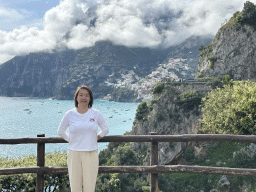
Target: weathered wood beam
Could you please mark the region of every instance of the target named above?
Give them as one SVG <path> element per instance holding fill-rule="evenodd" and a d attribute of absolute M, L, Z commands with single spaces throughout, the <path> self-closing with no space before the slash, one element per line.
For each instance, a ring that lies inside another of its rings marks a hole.
<path fill-rule="evenodd" d="M 120 167 L 114 166 L 101 166 L 99 169 L 99 173 L 155 173 L 162 174 L 160 173 L 180 172 L 198 173 L 215 174 L 234 175 L 247 176 L 251 176 L 256 177 L 256 169 L 235 168 L 218 167 L 198 166 L 178 165 L 157 165 L 153 166 L 124 166 Z"/>
<path fill-rule="evenodd" d="M 186 134 L 182 135 L 114 135 L 106 136 L 97 142 L 180 142 L 201 141 L 233 141 L 237 142 L 256 143 L 256 137 L 252 135 L 241 135 L 213 134 Z M 66 143 L 68 142 L 59 137 L 47 137 L 43 138 L 16 138 L 4 139 L 0 139 L 0 144 L 20 144 L 41 143 Z"/>
<path fill-rule="evenodd" d="M 213 174 L 230 175 L 245 176 L 249 176 L 256 177 L 256 169 L 242 168 L 215 167 L 202 166 L 174 165 L 155 165 L 153 166 L 100 166 L 99 169 L 99 173 L 157 173 L 159 174 L 164 173 L 179 172 L 198 173 Z M 37 166 L 35 167 L 12 168 L 4 169 L 0 169 L 0 175 L 20 174 L 31 173 L 40 173 L 38 172 L 45 174 L 59 174 L 57 173 L 65 174 L 69 173 L 67 167 L 41 167 Z"/>
<path fill-rule="evenodd" d="M 37 143 L 37 166 L 44 167 L 45 165 L 45 143 Z M 39 172 L 38 174 L 37 172 L 36 188 L 36 192 L 43 192 L 44 186 L 44 174 Z M 38 134 L 37 137 L 40 138 L 45 137 L 45 134 Z"/>
<path fill-rule="evenodd" d="M 99 142 L 181 142 L 200 141 L 234 141 L 239 142 L 256 143 L 256 137 L 252 135 L 237 135 L 217 134 L 186 134 L 182 135 L 115 135 L 107 136 L 98 141 Z"/>
<path fill-rule="evenodd" d="M 150 166 L 158 165 L 158 142 L 151 142 L 151 149 L 150 162 Z M 159 191 L 158 182 L 158 174 L 156 173 L 151 173 L 150 178 L 151 182 L 150 183 L 150 192 L 152 192 Z M 156 132 L 152 132 L 149 134 L 153 135 L 157 135 L 157 133 Z"/>

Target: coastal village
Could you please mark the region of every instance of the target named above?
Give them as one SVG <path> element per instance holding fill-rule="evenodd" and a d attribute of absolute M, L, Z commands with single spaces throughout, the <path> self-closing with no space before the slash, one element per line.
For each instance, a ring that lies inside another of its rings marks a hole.
<path fill-rule="evenodd" d="M 185 77 L 189 77 L 190 79 L 194 79 L 196 75 L 196 73 L 192 73 L 188 63 L 187 64 L 187 59 L 176 59 L 170 58 L 167 63 L 165 63 L 159 64 L 158 68 L 152 72 L 144 78 L 139 77 L 135 74 L 133 70 L 131 70 L 126 74 L 122 74 L 120 79 L 115 80 L 118 82 L 114 83 L 111 83 L 112 78 L 114 74 L 109 75 L 109 77 L 104 83 L 108 86 L 113 86 L 117 88 L 122 87 L 127 87 L 136 92 L 138 95 L 137 99 L 144 101 L 152 100 L 153 96 L 153 95 L 151 90 L 155 84 L 156 82 L 164 80 L 167 81 L 181 81 Z M 104 100 L 110 100 L 111 98 L 111 94 L 109 94 L 102 99 Z"/>

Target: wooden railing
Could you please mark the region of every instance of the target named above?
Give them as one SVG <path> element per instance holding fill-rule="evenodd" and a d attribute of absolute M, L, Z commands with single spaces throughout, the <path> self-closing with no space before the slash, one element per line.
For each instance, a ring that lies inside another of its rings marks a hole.
<path fill-rule="evenodd" d="M 158 192 L 158 174 L 162 173 L 179 172 L 204 173 L 211 174 L 239 175 L 242 176 L 251 176 L 256 177 L 256 169 L 213 167 L 204 166 L 172 165 L 158 165 L 158 142 L 179 142 L 202 141 L 208 142 L 215 141 L 230 141 L 252 143 L 256 143 L 256 137 L 251 135 L 250 136 L 234 135 L 195 134 L 175 135 L 156 135 L 158 134 L 153 132 L 148 135 L 116 135 L 106 136 L 97 142 L 151 142 L 151 157 L 150 166 L 99 166 L 99 173 L 150 173 L 151 175 L 150 192 Z M 66 141 L 59 137 L 47 137 L 43 134 L 39 134 L 36 138 L 24 138 L 4 139 L 0 139 L 0 144 L 20 144 L 37 143 L 37 166 L 33 167 L 12 168 L 4 169 L 0 169 L 0 175 L 20 174 L 29 173 L 37 173 L 36 192 L 43 192 L 44 186 L 44 174 L 53 174 L 60 173 L 67 174 L 68 172 L 67 167 L 57 167 L 45 166 L 45 143 L 66 143 Z"/>

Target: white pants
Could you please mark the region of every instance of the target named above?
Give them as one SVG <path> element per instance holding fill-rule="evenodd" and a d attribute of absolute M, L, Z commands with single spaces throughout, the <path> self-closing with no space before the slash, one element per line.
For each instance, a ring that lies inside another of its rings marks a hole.
<path fill-rule="evenodd" d="M 96 178 L 97 178 L 99 162 L 98 157 L 98 150 L 92 151 L 76 151 L 68 150 L 68 160 L 67 158 L 68 169 L 69 179 L 71 188 L 71 192 L 82 192 L 82 184 L 83 186 L 83 192 L 95 192 Z"/>

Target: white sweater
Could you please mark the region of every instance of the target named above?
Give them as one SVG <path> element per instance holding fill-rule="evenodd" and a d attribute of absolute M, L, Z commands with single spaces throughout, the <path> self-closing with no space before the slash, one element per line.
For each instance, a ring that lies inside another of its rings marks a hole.
<path fill-rule="evenodd" d="M 58 128 L 58 135 L 65 139 L 65 140 L 69 142 L 68 147 L 69 150 L 80 151 L 92 151 L 98 149 L 97 137 L 98 127 L 99 126 L 101 130 L 98 134 L 102 137 L 106 136 L 108 134 L 109 130 L 107 123 L 101 112 L 96 109 L 92 108 L 89 108 L 87 112 L 83 114 L 79 113 L 76 108 L 74 108 L 65 113 L 65 114 L 62 119 Z M 69 134 L 67 131 L 68 127 L 69 129 Z"/>

